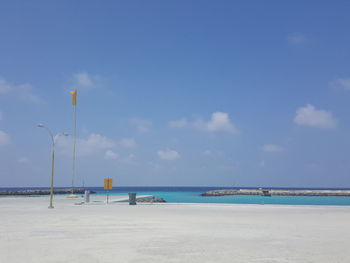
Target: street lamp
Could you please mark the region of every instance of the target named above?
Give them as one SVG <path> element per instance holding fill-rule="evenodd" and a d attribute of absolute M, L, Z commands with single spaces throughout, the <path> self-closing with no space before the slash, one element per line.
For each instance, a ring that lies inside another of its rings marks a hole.
<path fill-rule="evenodd" d="M 50 129 L 45 126 L 42 124 L 38 124 L 37 127 L 41 128 L 45 128 L 48 132 L 51 138 L 52 142 L 52 161 L 51 178 L 51 182 L 50 199 L 49 208 L 54 208 L 52 203 L 53 201 L 53 196 L 54 178 L 54 165 L 55 149 L 55 145 L 56 141 L 59 136 L 68 136 L 68 134 L 66 133 L 59 133 L 54 136 Z"/>

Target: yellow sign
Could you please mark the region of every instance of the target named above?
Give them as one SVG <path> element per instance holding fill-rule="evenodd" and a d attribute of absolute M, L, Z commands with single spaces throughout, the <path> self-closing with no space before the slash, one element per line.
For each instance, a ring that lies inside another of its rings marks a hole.
<path fill-rule="evenodd" d="M 112 178 L 106 178 L 108 179 L 104 179 L 104 190 L 112 190 Z"/>
<path fill-rule="evenodd" d="M 70 92 L 72 95 L 72 105 L 76 105 L 76 102 L 77 98 L 76 100 L 77 96 L 77 90 L 73 91 L 70 91 Z"/>

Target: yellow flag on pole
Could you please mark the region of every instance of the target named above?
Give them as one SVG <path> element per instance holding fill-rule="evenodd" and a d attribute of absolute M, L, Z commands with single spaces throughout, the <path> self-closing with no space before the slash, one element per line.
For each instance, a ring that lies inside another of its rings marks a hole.
<path fill-rule="evenodd" d="M 77 90 L 73 91 L 70 91 L 70 92 L 72 95 L 72 105 L 76 105 Z"/>

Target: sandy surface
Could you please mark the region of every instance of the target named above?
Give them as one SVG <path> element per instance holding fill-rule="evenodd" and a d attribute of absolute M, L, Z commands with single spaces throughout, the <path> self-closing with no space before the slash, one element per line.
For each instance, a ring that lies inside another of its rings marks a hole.
<path fill-rule="evenodd" d="M 164 262 L 265 262 L 325 262 L 329 263 L 350 262 L 350 207 L 249 205 L 201 204 L 139 204 L 131 207 L 126 203 L 114 203 L 107 205 L 101 202 L 89 205 L 73 205 L 83 199 L 72 200 L 61 197 L 54 198 L 55 209 L 47 209 L 48 197 L 0 197 L 0 263 L 29 262 L 37 263 L 46 262 L 88 262 L 130 262 L 151 263 Z"/>

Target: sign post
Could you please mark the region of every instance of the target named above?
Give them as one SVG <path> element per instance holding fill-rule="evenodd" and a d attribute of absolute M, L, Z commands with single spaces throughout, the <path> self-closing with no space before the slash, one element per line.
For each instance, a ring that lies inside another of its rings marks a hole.
<path fill-rule="evenodd" d="M 112 190 L 112 178 L 107 178 L 105 179 L 104 180 L 104 190 L 107 190 L 107 205 L 109 202 L 109 190 Z"/>

